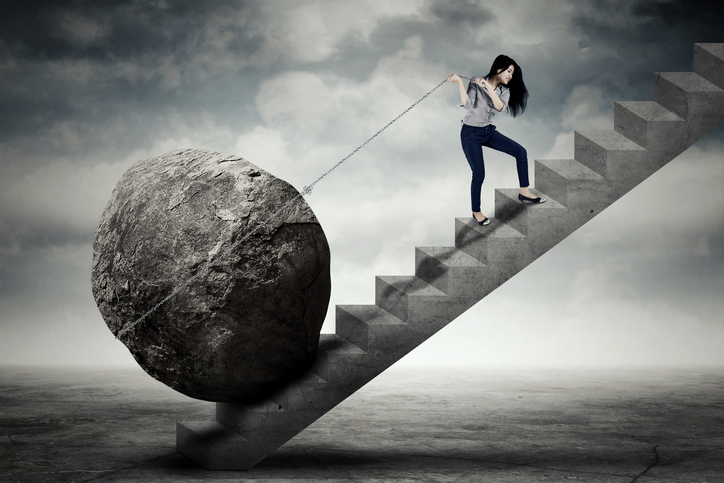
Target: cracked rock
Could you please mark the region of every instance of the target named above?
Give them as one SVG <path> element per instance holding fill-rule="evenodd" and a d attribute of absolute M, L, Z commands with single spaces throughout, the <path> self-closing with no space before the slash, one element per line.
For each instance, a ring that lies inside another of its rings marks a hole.
<path fill-rule="evenodd" d="M 292 186 L 239 157 L 198 150 L 181 150 L 135 163 L 121 178 L 102 216 L 93 244 L 92 292 L 107 326 L 116 335 L 141 317 L 210 263 L 215 257 L 221 256 L 209 269 L 119 337 L 142 368 L 153 377 L 188 396 L 209 401 L 249 402 L 258 400 L 305 370 L 313 361 L 330 297 L 330 252 L 324 232 L 309 206 L 301 197 L 226 255 L 222 254 L 299 193 Z"/>

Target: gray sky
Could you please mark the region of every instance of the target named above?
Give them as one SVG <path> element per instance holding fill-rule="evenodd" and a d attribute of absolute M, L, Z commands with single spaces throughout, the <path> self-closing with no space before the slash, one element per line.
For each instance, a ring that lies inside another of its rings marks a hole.
<path fill-rule="evenodd" d="M 502 114 L 495 119 L 499 130 L 524 145 L 532 159 L 573 157 L 573 130 L 612 129 L 614 100 L 652 100 L 654 71 L 691 71 L 693 42 L 724 42 L 722 6 L 713 11 L 708 2 L 658 1 L 355 1 L 173 2 L 2 2 L 0 17 L 0 363 L 135 364 L 123 345 L 109 333 L 90 294 L 91 243 L 101 214 L 119 177 L 133 162 L 180 148 L 197 148 L 237 154 L 302 189 L 452 72 L 468 76 L 484 74 L 500 52 L 517 59 L 531 95 L 527 112 L 516 120 Z M 537 365 L 723 363 L 724 216 L 720 207 L 724 201 L 724 128 L 720 127 L 408 356 L 403 363 Z M 459 145 L 461 110 L 455 85 L 440 89 L 317 186 L 308 200 L 325 230 L 332 250 L 333 293 L 325 332 L 333 332 L 333 304 L 374 303 L 374 275 L 405 275 L 414 272 L 414 246 L 453 245 L 454 216 L 469 216 L 469 168 Z M 493 217 L 493 189 L 517 186 L 513 159 L 487 150 L 482 211 Z"/>

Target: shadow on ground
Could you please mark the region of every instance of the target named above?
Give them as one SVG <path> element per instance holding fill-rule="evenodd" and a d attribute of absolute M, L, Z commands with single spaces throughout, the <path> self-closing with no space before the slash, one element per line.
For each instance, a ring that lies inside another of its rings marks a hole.
<path fill-rule="evenodd" d="M 182 482 L 209 480 L 266 481 L 476 481 L 548 481 L 577 480 L 595 482 L 695 481 L 724 482 L 724 368 L 547 370 L 453 369 L 431 371 L 394 368 L 383 374 L 247 472 L 207 471 L 175 451 L 175 421 L 213 418 L 215 405 L 180 395 L 141 372 L 4 368 L 0 373 L 0 480 L 11 482 L 131 481 Z"/>

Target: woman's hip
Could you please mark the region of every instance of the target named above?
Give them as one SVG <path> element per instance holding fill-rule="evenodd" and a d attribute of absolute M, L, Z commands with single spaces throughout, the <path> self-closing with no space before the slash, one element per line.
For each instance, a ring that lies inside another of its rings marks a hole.
<path fill-rule="evenodd" d="M 463 143 L 471 142 L 477 144 L 485 144 L 496 131 L 495 125 L 491 124 L 480 127 L 463 124 L 461 130 L 460 136 Z"/>

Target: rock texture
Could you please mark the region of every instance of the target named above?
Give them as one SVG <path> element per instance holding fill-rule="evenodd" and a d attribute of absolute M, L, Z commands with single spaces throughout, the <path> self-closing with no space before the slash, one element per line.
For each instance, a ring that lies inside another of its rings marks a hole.
<path fill-rule="evenodd" d="M 119 336 L 142 368 L 152 376 L 187 396 L 210 401 L 245 402 L 257 401 L 306 369 L 313 361 L 330 297 L 330 253 L 324 232 L 304 198 L 300 198 L 126 333 Z M 95 236 L 92 281 L 93 295 L 107 325 L 114 334 L 138 319 L 298 193 L 292 186 L 239 157 L 198 150 L 182 150 L 135 163 L 121 178 L 104 212 Z"/>

